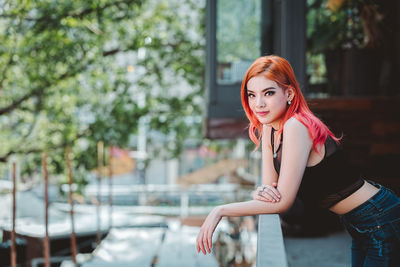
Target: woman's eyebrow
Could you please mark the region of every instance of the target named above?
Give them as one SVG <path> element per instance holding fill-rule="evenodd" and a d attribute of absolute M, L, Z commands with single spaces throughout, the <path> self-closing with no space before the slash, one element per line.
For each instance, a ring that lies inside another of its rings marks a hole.
<path fill-rule="evenodd" d="M 277 88 L 274 87 L 268 87 L 264 89 L 260 92 L 264 92 L 268 90 L 275 89 Z M 253 92 L 253 91 L 248 89 L 247 91 L 249 92 Z"/>

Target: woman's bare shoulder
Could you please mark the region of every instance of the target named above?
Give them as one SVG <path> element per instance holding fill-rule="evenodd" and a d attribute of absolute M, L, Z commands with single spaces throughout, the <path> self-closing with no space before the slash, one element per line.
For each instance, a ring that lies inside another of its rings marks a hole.
<path fill-rule="evenodd" d="M 287 130 L 294 131 L 308 131 L 307 127 L 299 120 L 297 118 L 293 117 L 291 117 L 285 122 L 284 127 L 284 131 Z"/>
<path fill-rule="evenodd" d="M 298 137 L 302 136 L 311 140 L 308 129 L 303 123 L 296 118 L 295 117 L 291 117 L 285 122 L 283 132 L 284 130 L 284 136 L 289 136 L 287 135 L 294 136 L 298 136 Z"/>

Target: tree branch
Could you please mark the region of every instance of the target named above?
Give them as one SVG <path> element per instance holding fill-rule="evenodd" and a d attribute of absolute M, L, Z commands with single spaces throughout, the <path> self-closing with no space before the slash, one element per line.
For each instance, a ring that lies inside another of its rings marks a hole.
<path fill-rule="evenodd" d="M 25 101 L 34 96 L 40 93 L 41 89 L 42 88 L 36 88 L 18 99 L 13 101 L 10 105 L 6 106 L 7 107 L 0 108 L 0 115 L 2 115 L 6 114 L 10 112 L 19 106 Z"/>
<path fill-rule="evenodd" d="M 110 56 L 118 53 L 124 51 L 118 48 L 115 48 L 117 49 L 113 49 L 108 51 L 103 51 L 103 56 Z"/>
<path fill-rule="evenodd" d="M 37 153 L 41 153 L 46 151 L 59 149 L 64 148 L 71 142 L 65 141 L 64 142 L 58 145 L 48 147 L 44 148 L 30 148 L 25 150 L 23 149 L 17 149 L 8 151 L 5 155 L 0 156 L 0 162 L 4 162 L 3 163 L 7 162 L 9 157 L 14 154 L 24 154 Z M 75 141 L 84 136 L 89 132 L 90 128 L 87 128 L 86 130 L 81 133 L 78 134 L 72 142 Z M 23 147 L 24 146 L 20 146 L 19 148 Z"/>
<path fill-rule="evenodd" d="M 44 82 L 46 83 L 39 87 L 34 89 L 18 99 L 13 101 L 10 105 L 6 106 L 7 107 L 0 108 L 0 116 L 9 113 L 20 106 L 21 104 L 32 97 L 38 95 L 48 87 L 52 85 L 50 81 L 46 81 Z M 73 71 L 68 71 L 56 78 L 57 82 L 55 84 L 63 80 L 73 76 L 81 72 L 86 68 L 89 66 L 91 61 L 87 61 L 89 62 L 82 63 L 80 67 L 77 68 Z M 86 54 L 86 51 L 83 53 Z"/>

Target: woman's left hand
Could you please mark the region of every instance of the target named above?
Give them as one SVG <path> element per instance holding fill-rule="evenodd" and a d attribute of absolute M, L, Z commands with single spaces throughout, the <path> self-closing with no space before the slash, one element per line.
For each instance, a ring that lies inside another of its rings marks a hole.
<path fill-rule="evenodd" d="M 222 217 L 220 213 L 220 208 L 219 206 L 215 208 L 209 213 L 209 214 L 201 227 L 201 228 L 196 240 L 197 246 L 197 252 L 198 252 L 202 251 L 205 256 L 206 252 L 211 253 L 212 243 L 212 236 L 214 232 L 216 227 L 220 221 Z"/>

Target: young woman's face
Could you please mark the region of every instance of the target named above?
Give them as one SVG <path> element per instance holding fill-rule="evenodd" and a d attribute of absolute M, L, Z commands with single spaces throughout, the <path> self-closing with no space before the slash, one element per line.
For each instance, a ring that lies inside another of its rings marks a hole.
<path fill-rule="evenodd" d="M 268 79 L 263 75 L 261 74 L 252 78 L 248 81 L 247 86 L 248 101 L 250 108 L 255 115 L 262 124 L 266 124 L 271 125 L 274 129 L 278 129 L 281 121 L 287 109 L 287 103 L 289 99 L 289 94 L 288 89 L 285 90 L 278 86 L 278 84 L 274 81 Z"/>

